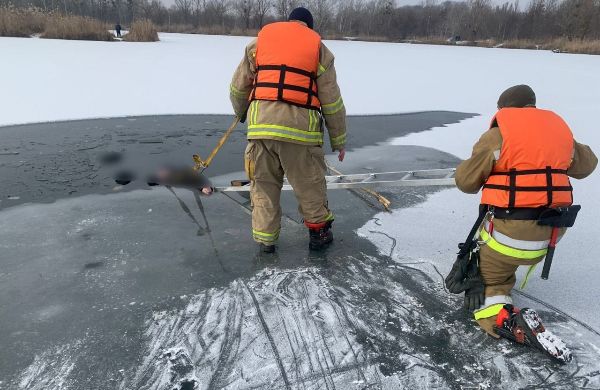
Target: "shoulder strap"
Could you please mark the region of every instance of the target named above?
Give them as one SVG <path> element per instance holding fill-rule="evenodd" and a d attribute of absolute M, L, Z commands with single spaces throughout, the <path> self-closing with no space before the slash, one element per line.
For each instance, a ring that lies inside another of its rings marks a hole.
<path fill-rule="evenodd" d="M 465 241 L 462 245 L 459 245 L 460 250 L 459 251 L 459 257 L 467 254 L 472 248 L 472 243 L 477 232 L 487 212 L 487 205 L 483 204 L 479 206 L 479 215 L 467 237 Z"/>

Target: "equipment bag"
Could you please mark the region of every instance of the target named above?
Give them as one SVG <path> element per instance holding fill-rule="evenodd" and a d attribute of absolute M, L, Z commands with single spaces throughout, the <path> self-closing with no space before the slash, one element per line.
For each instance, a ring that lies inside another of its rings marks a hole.
<path fill-rule="evenodd" d="M 481 282 L 479 274 L 479 248 L 475 237 L 487 212 L 487 205 L 480 205 L 479 213 L 478 217 L 464 243 L 458 244 L 459 252 L 451 270 L 445 280 L 445 285 L 449 292 L 455 294 L 459 294 L 474 287 Z"/>
<path fill-rule="evenodd" d="M 553 208 L 544 211 L 540 216 L 537 222 L 538 225 L 555 227 L 558 228 L 568 228 L 573 226 L 575 222 L 577 215 L 581 208 L 581 205 L 571 205 L 573 206 Z"/>

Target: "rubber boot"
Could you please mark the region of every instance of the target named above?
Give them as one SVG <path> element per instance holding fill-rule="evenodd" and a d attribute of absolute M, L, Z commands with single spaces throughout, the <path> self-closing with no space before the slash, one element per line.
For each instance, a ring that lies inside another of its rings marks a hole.
<path fill-rule="evenodd" d="M 332 221 L 326 221 L 328 222 L 316 223 L 311 223 L 305 222 L 305 224 L 308 228 L 309 232 L 309 249 L 317 251 L 322 250 L 328 246 L 333 240 L 333 234 L 331 231 Z"/>
<path fill-rule="evenodd" d="M 262 243 L 260 243 L 259 246 L 260 252 L 270 254 L 274 253 L 276 248 L 275 245 L 269 245 Z"/>

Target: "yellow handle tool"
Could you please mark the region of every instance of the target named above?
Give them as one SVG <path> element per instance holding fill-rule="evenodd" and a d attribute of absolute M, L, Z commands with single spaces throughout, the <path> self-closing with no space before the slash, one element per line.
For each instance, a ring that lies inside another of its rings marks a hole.
<path fill-rule="evenodd" d="M 232 124 L 219 141 L 216 147 L 212 151 L 206 160 L 202 160 L 198 154 L 193 155 L 194 165 L 193 169 L 201 172 L 205 170 L 210 164 L 218 152 L 225 143 L 233 131 L 240 121 L 240 118 L 236 116 Z"/>
<path fill-rule="evenodd" d="M 381 205 L 383 206 L 385 210 L 389 212 L 390 211 L 391 201 L 390 201 L 386 198 L 377 192 L 368 188 L 361 188 L 360 190 L 376 198 Z M 327 168 L 331 171 L 338 175 L 342 175 L 342 173 L 327 162 L 326 161 Z"/>

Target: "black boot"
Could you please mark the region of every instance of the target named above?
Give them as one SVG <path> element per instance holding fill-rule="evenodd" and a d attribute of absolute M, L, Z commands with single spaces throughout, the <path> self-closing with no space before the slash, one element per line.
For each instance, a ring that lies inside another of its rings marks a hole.
<path fill-rule="evenodd" d="M 275 245 L 269 245 L 262 243 L 260 243 L 259 246 L 260 252 L 265 253 L 271 254 L 274 253 L 276 248 Z"/>
<path fill-rule="evenodd" d="M 305 224 L 309 227 L 309 249 L 318 251 L 323 249 L 327 247 L 333 240 L 333 235 L 331 231 L 332 221 L 316 224 L 309 223 Z"/>

